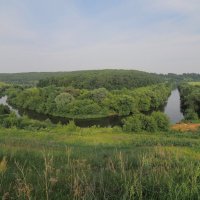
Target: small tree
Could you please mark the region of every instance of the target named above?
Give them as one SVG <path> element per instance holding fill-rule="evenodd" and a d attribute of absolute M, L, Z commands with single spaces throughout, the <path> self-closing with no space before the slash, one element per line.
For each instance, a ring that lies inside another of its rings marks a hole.
<path fill-rule="evenodd" d="M 141 131 L 142 127 L 142 124 L 140 115 L 133 115 L 135 116 L 128 117 L 123 121 L 124 125 L 123 123 L 123 130 L 127 132 L 132 132 L 130 131 L 137 132 Z"/>
<path fill-rule="evenodd" d="M 199 118 L 197 113 L 192 109 L 187 109 L 185 113 L 185 119 L 188 120 L 198 120 Z"/>
<path fill-rule="evenodd" d="M 61 112 L 65 111 L 68 104 L 74 100 L 74 98 L 71 94 L 67 93 L 62 93 L 58 95 L 55 99 L 56 105 L 59 111 Z"/>
<path fill-rule="evenodd" d="M 141 121 L 142 119 L 142 129 L 148 132 L 153 132 L 157 131 L 158 127 L 157 128 L 157 124 L 155 120 L 152 116 L 149 116 L 143 115 Z"/>
<path fill-rule="evenodd" d="M 0 115 L 9 114 L 10 114 L 10 110 L 8 106 L 4 105 L 0 105 Z"/>
<path fill-rule="evenodd" d="M 164 113 L 160 112 L 154 112 L 153 111 L 152 116 L 156 122 L 158 129 L 158 130 L 162 131 L 166 131 L 170 129 L 169 128 L 170 123 L 169 119 Z"/>

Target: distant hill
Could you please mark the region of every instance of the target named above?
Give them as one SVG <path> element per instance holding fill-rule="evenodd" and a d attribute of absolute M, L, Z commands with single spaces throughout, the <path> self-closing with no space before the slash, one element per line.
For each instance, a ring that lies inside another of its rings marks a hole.
<path fill-rule="evenodd" d="M 139 71 L 133 70 L 91 70 L 89 71 L 77 71 L 65 73 L 61 76 L 57 76 L 44 79 L 40 80 L 38 84 L 39 87 L 43 87 L 51 85 L 60 86 L 71 86 L 75 88 L 83 89 L 87 89 L 104 88 L 111 90 L 117 89 L 128 88 L 133 88 L 150 85 L 162 82 L 164 81 L 163 77 L 160 76 L 156 74 Z"/>
<path fill-rule="evenodd" d="M 0 73 L 0 82 L 12 83 L 17 84 L 23 85 L 27 85 L 43 87 L 51 85 L 60 86 L 71 86 L 77 88 L 84 89 L 93 89 L 103 87 L 108 89 L 112 89 L 133 88 L 150 85 L 166 81 L 174 81 L 178 82 L 183 81 L 200 81 L 200 74 L 191 73 L 179 75 L 170 73 L 165 75 L 134 70 L 124 70 L 107 69 L 103 70 L 87 70 L 83 71 L 61 72 L 40 72 L 18 73 Z"/>
<path fill-rule="evenodd" d="M 63 72 L 29 72 L 27 73 L 0 73 L 0 82 L 12 83 L 26 85 L 36 85 L 40 79 L 44 79 L 48 77 L 55 76 L 59 76 L 63 75 Z"/>

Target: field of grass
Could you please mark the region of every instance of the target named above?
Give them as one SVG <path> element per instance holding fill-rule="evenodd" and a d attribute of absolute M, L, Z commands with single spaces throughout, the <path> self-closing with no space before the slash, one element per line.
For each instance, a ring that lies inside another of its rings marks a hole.
<path fill-rule="evenodd" d="M 189 85 L 196 86 L 200 86 L 200 82 L 189 82 Z"/>
<path fill-rule="evenodd" d="M 59 126 L 50 130 L 34 131 L 0 128 L 0 198 L 5 199 L 94 199 L 111 199 L 109 200 L 125 199 L 200 199 L 200 132 L 190 133 L 169 132 L 163 133 L 145 133 L 131 134 L 123 133 L 120 128 L 97 128 L 95 127 L 82 129 L 71 126 Z"/>

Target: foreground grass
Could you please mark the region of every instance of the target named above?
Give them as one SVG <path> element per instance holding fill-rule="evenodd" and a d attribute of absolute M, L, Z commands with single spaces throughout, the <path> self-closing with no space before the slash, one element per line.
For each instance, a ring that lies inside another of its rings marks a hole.
<path fill-rule="evenodd" d="M 0 128 L 0 198 L 9 199 L 121 199 L 200 199 L 200 133 L 180 133 L 176 132 L 160 133 L 151 133 L 130 134 L 124 133 L 118 128 L 89 128 L 84 129 L 65 127 L 57 127 L 50 130 L 34 131 Z"/>

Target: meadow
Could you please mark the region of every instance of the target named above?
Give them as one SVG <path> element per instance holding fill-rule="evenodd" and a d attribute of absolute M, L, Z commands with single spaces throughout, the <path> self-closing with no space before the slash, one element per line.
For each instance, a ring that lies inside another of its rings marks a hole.
<path fill-rule="evenodd" d="M 143 132 L 139 133 L 124 133 L 121 128 L 117 127 L 111 128 L 101 128 L 97 127 L 85 128 L 79 128 L 71 124 L 66 126 L 58 126 L 54 128 L 37 131 L 22 130 L 14 128 L 7 129 L 3 128 L 0 129 L 0 198 L 5 199 L 121 199 L 200 199 L 200 193 L 199 183 L 200 179 L 200 131 L 193 133 L 184 133 L 172 131 L 152 133 Z"/>
<path fill-rule="evenodd" d="M 189 85 L 196 86 L 200 86 L 200 82 L 189 82 L 188 81 Z"/>

